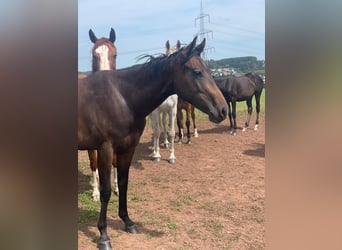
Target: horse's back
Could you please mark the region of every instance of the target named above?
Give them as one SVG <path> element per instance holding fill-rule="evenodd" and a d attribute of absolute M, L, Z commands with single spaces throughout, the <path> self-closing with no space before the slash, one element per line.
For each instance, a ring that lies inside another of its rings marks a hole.
<path fill-rule="evenodd" d="M 95 144 L 96 147 L 104 141 L 109 139 L 119 141 L 127 135 L 131 126 L 135 121 L 134 116 L 130 110 L 129 106 L 120 90 L 115 83 L 115 74 L 111 74 L 101 71 L 92 74 L 85 78 L 78 80 L 78 136 L 79 144 L 88 147 Z"/>

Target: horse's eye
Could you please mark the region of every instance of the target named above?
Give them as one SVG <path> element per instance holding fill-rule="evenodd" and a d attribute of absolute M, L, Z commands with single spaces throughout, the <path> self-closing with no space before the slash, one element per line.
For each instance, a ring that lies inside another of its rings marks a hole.
<path fill-rule="evenodd" d="M 197 77 L 202 77 L 202 72 L 199 70 L 193 70 L 194 75 Z"/>

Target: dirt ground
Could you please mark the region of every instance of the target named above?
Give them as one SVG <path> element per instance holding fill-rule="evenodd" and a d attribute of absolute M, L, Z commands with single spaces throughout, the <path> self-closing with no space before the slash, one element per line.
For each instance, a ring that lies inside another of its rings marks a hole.
<path fill-rule="evenodd" d="M 113 249 L 223 249 L 265 249 L 265 220 L 264 216 L 265 192 L 265 115 L 261 113 L 259 130 L 250 129 L 243 133 L 239 128 L 236 136 L 229 135 L 227 119 L 218 125 L 205 120 L 198 121 L 199 138 L 192 138 L 192 145 L 175 144 L 176 164 L 172 165 L 167 162 L 169 155 L 167 149 L 161 148 L 162 159 L 159 163 L 151 161 L 152 145 L 150 125 L 146 127 L 136 151 L 131 167 L 128 194 L 128 209 L 131 219 L 135 221 L 141 233 L 137 235 L 132 235 L 123 231 L 124 226 L 117 214 L 117 197 L 112 194 L 108 215 L 108 231 Z M 97 249 L 96 244 L 99 234 L 96 225 L 100 206 L 91 200 L 90 183 L 90 171 L 86 152 L 79 152 L 79 194 L 83 193 L 89 200 L 87 205 L 83 202 L 79 202 L 79 216 L 78 239 L 79 249 Z M 244 124 L 245 116 L 238 116 L 237 122 L 240 127 Z M 254 115 L 251 123 L 254 127 Z"/>

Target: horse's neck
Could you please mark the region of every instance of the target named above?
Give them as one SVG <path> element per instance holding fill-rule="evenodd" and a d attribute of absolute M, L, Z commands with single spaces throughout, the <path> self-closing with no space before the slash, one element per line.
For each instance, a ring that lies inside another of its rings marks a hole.
<path fill-rule="evenodd" d="M 122 89 L 124 84 L 130 85 L 128 94 L 126 98 L 131 104 L 134 110 L 138 112 L 138 115 L 146 116 L 152 112 L 156 108 L 169 96 L 175 93 L 172 86 L 172 80 L 170 80 L 169 75 L 161 73 L 153 77 L 152 78 L 150 74 L 146 73 L 146 70 L 143 65 L 139 65 L 126 69 L 128 70 L 121 70 L 117 71 L 119 76 L 125 79 L 124 81 L 120 81 L 122 85 Z"/>

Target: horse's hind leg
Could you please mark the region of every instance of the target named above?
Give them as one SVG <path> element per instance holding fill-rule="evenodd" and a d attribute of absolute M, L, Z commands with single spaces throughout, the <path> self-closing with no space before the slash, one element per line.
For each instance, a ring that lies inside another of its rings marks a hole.
<path fill-rule="evenodd" d="M 260 99 L 261 91 L 260 93 L 256 93 L 255 95 L 256 105 L 256 123 L 254 129 L 255 130 L 257 130 L 259 126 L 259 121 L 260 105 Z"/>
<path fill-rule="evenodd" d="M 170 150 L 169 164 L 170 163 L 174 164 L 176 162 L 176 158 L 174 152 L 174 148 L 175 130 L 175 121 L 177 113 L 177 109 L 175 108 L 174 108 L 170 111 L 169 112 L 170 130 L 171 144 L 169 148 Z"/>
<path fill-rule="evenodd" d="M 166 118 L 167 113 L 166 112 L 162 112 L 162 124 L 163 128 L 164 140 L 163 146 L 167 148 L 169 148 L 170 141 L 169 143 L 168 138 L 169 135 L 167 127 Z M 172 124 L 169 124 L 169 129 L 171 125 Z"/>
<path fill-rule="evenodd" d="M 177 112 L 177 116 L 176 114 L 177 119 L 178 133 L 178 138 L 179 136 L 178 143 L 178 144 L 182 144 L 183 132 L 183 114 L 181 109 L 178 109 Z"/>
<path fill-rule="evenodd" d="M 108 204 L 111 194 L 111 180 L 110 182 L 111 173 L 113 152 L 112 145 L 108 142 L 104 143 L 98 151 L 98 166 L 101 190 L 100 193 L 101 207 L 100 214 L 97 226 L 100 232 L 100 238 L 98 242 L 98 248 L 101 250 L 108 250 L 112 249 L 111 246 L 109 237 L 107 233 L 107 210 Z"/>
<path fill-rule="evenodd" d="M 153 157 L 152 155 L 153 161 L 159 162 L 161 158 L 160 151 L 159 140 L 161 131 L 160 130 L 160 115 L 158 111 L 153 111 L 150 116 L 151 120 L 152 127 L 153 133 Z"/>
<path fill-rule="evenodd" d="M 117 197 L 119 195 L 118 182 L 117 175 L 116 160 L 116 155 L 114 152 L 113 157 L 112 165 L 114 169 L 113 168 L 113 172 L 114 188 L 114 193 Z"/>
<path fill-rule="evenodd" d="M 190 107 L 188 107 L 186 111 L 186 119 L 187 135 L 187 140 L 186 144 L 190 144 L 192 143 L 191 140 L 190 125 Z"/>
<path fill-rule="evenodd" d="M 243 131 L 246 131 L 249 126 L 250 121 L 252 112 L 252 98 L 251 98 L 246 101 L 248 109 L 248 114 L 247 119 L 245 123 L 245 128 L 244 126 Z"/>
<path fill-rule="evenodd" d="M 198 133 L 195 120 L 196 116 L 195 118 L 195 109 L 193 105 L 192 106 L 191 111 L 191 115 L 193 123 L 194 131 L 194 137 L 198 137 Z"/>
<path fill-rule="evenodd" d="M 92 171 L 92 178 L 91 185 L 93 189 L 93 191 L 92 196 L 94 201 L 98 201 L 100 200 L 99 183 L 99 179 L 97 165 L 97 159 L 96 150 L 88 150 L 88 155 L 90 163 L 90 167 Z"/>

